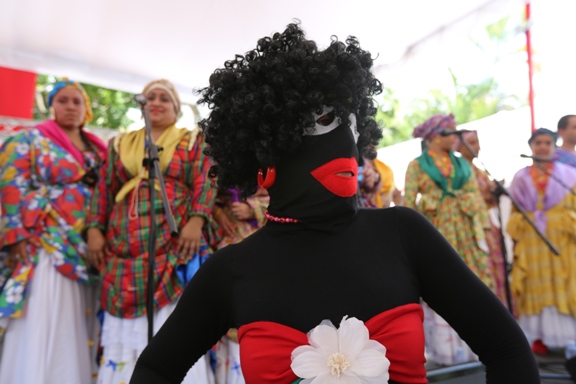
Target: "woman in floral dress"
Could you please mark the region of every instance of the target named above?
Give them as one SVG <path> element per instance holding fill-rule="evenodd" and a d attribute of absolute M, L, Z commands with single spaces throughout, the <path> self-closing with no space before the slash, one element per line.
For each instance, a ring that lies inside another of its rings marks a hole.
<path fill-rule="evenodd" d="M 0 382 L 4 384 L 50 383 L 65 382 L 84 384 L 91 382 L 94 371 L 90 351 L 92 345 L 91 330 L 95 317 L 93 311 L 95 300 L 94 276 L 85 260 L 86 245 L 81 235 L 88 205 L 105 152 L 105 144 L 98 138 L 82 129 L 92 116 L 88 97 L 80 84 L 72 81 L 56 83 L 49 95 L 48 102 L 53 118 L 31 129 L 23 131 L 8 139 L 0 150 L 0 205 L 2 212 L 0 227 L 0 325 L 5 331 L 4 349 L 0 363 Z"/>
<path fill-rule="evenodd" d="M 489 288 L 494 289 L 494 280 L 488 261 L 488 248 L 485 233 L 491 229 L 485 205 L 470 167 L 464 159 L 455 156 L 451 150 L 454 143 L 454 135 L 439 135 L 455 129 L 455 121 L 453 115 L 435 115 L 414 130 L 413 136 L 425 140 L 429 148 L 409 164 L 406 176 L 404 202 L 406 206 L 416 209 L 429 219 L 432 223 L 449 242 L 468 266 Z M 432 311 L 424 303 L 425 319 L 426 345 L 432 360 L 439 364 L 448 365 L 475 360 L 476 357 L 453 329 L 438 315 Z"/>

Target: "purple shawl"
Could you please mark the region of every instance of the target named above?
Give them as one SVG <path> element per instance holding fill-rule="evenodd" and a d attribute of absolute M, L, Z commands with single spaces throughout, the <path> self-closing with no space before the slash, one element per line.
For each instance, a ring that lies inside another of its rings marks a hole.
<path fill-rule="evenodd" d="M 563 148 L 557 148 L 553 156 L 553 160 L 561 163 L 566 164 L 572 167 L 576 167 L 576 153 L 562 149 Z"/>
<path fill-rule="evenodd" d="M 526 167 L 517 172 L 509 189 L 511 196 L 516 199 L 520 206 L 529 212 L 534 212 L 534 220 L 537 227 L 542 233 L 546 233 L 547 222 L 545 213 L 550 209 L 562 201 L 570 191 L 562 185 L 555 179 L 561 180 L 566 185 L 572 188 L 576 185 L 576 171 L 569 166 L 555 162 L 552 172 L 547 184 L 545 194 L 543 200 L 544 210 L 537 210 L 538 196 L 538 192 L 533 183 L 530 173 L 530 167 Z"/>
<path fill-rule="evenodd" d="M 37 129 L 45 136 L 64 149 L 69 153 L 84 167 L 85 165 L 85 161 L 81 151 L 77 149 L 68 137 L 54 120 L 48 120 L 43 123 L 36 126 Z M 106 159 L 107 148 L 106 144 L 97 136 L 84 130 L 83 133 L 99 153 L 98 154 L 102 159 Z"/>

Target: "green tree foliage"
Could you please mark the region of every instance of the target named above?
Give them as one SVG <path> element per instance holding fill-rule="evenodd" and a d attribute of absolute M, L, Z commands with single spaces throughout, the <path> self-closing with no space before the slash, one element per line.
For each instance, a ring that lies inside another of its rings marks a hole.
<path fill-rule="evenodd" d="M 81 83 L 90 98 L 94 117 L 89 125 L 95 127 L 117 129 L 124 129 L 134 122 L 125 115 L 128 109 L 138 107 L 133 98 L 134 94 L 105 88 L 89 84 Z M 34 119 L 41 120 L 47 119 L 49 114 L 46 104 L 48 94 L 52 88 L 53 84 L 62 79 L 53 76 L 45 75 L 38 75 L 36 90 L 37 95 L 34 110 Z"/>
<path fill-rule="evenodd" d="M 391 89 L 384 90 L 376 118 L 384 129 L 384 137 L 379 144 L 380 148 L 409 140 L 414 127 L 420 124 L 434 114 L 444 114 L 453 113 L 458 124 L 462 124 L 492 115 L 503 110 L 510 110 L 526 103 L 515 95 L 510 95 L 500 91 L 498 83 L 494 77 L 488 77 L 478 83 L 468 84 L 462 84 L 452 70 L 448 69 L 452 77 L 453 91 L 446 93 L 439 90 L 432 90 L 424 97 L 412 100 L 406 105 L 402 104 Z M 494 64 L 510 53 L 500 53 L 503 51 L 502 44 L 514 33 L 509 26 L 509 18 L 505 18 L 486 27 L 482 41 L 469 40 L 484 52 L 494 52 Z"/>

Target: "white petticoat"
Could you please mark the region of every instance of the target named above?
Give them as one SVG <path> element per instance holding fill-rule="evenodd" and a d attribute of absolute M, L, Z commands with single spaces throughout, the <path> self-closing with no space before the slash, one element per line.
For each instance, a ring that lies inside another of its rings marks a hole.
<path fill-rule="evenodd" d="M 126 319 L 115 317 L 106 312 L 102 329 L 101 344 L 104 349 L 98 376 L 98 384 L 128 384 L 138 358 L 148 343 L 147 333 L 148 325 L 146 316 L 130 319 Z M 208 355 L 203 355 L 190 370 L 182 383 L 187 384 L 214 384 L 214 376 Z M 154 333 L 157 332 L 175 308 L 176 303 L 171 303 L 156 312 L 154 318 Z"/>
<path fill-rule="evenodd" d="M 530 316 L 521 315 L 519 318 L 519 323 L 530 342 L 540 339 L 547 347 L 565 347 L 571 341 L 576 341 L 576 319 L 569 315 L 559 314 L 556 307 L 551 306 L 543 308 L 541 314 Z"/>
<path fill-rule="evenodd" d="M 39 260 L 30 283 L 30 293 L 26 301 L 22 317 L 14 319 L 1 319 L 1 326 L 7 327 L 0 366 L 0 384 L 54 384 L 67 383 L 90 384 L 96 375 L 96 365 L 91 351 L 97 326 L 93 309 L 96 303 L 96 287 L 87 286 L 62 276 L 54 267 L 49 255 L 43 249 L 39 253 Z"/>
<path fill-rule="evenodd" d="M 226 336 L 224 336 L 218 343 L 216 349 L 216 359 L 217 359 L 215 376 L 216 384 L 245 384 L 240 364 L 240 345 Z"/>
<path fill-rule="evenodd" d="M 473 361 L 478 361 L 478 356 L 474 354 L 468 345 L 462 340 L 454 329 L 439 315 L 435 312 L 425 303 L 422 304 L 424 312 L 424 320 L 423 324 L 425 334 L 427 359 L 439 365 L 451 365 L 460 364 Z"/>

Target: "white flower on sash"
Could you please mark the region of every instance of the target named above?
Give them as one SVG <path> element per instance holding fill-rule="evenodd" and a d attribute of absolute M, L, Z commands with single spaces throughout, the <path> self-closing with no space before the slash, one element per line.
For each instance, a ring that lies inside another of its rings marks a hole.
<path fill-rule="evenodd" d="M 298 346 L 292 353 L 292 359 L 291 368 L 298 377 L 303 379 L 301 384 L 353 384 L 357 383 L 374 384 L 386 383 L 389 379 L 388 371 L 390 363 L 386 356 L 386 348 L 377 341 L 369 339 L 369 331 L 362 321 L 355 318 L 344 317 L 338 329 L 327 319 L 308 333 L 309 345 Z"/>

